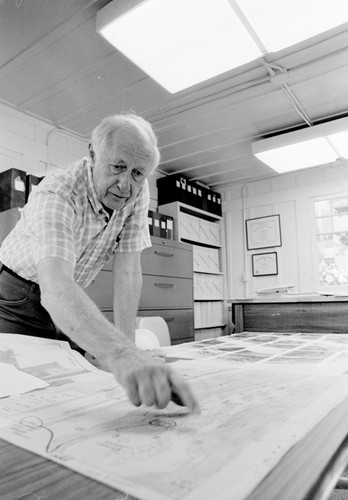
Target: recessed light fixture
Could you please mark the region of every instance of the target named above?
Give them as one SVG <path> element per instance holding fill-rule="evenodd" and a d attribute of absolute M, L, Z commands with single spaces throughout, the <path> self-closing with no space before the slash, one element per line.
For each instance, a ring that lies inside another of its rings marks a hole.
<path fill-rule="evenodd" d="M 113 0 L 97 12 L 97 32 L 152 78 L 172 94 L 252 61 L 268 52 L 276 51 L 313 36 L 348 21 L 348 0 L 268 0 Z"/>
<path fill-rule="evenodd" d="M 261 55 L 260 50 L 246 31 L 241 21 L 226 0 L 150 0 L 141 2 L 130 10 L 120 15 L 118 2 L 110 2 L 97 14 L 97 31 L 129 59 L 170 92 L 174 93 L 220 74 L 255 59 Z"/>
<path fill-rule="evenodd" d="M 255 141 L 252 145 L 252 152 L 257 158 L 279 173 L 289 172 L 290 171 L 332 163 L 341 158 L 348 158 L 348 118 L 345 117 L 340 119 L 294 131 Z"/>

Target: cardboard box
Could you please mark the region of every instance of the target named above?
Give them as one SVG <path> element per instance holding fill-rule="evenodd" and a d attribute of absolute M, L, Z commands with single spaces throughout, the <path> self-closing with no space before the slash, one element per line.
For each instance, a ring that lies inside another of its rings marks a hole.
<path fill-rule="evenodd" d="M 203 189 L 203 210 L 204 210 L 210 213 L 221 216 L 222 215 L 221 194 L 209 189 Z"/>
<path fill-rule="evenodd" d="M 158 206 L 177 201 L 206 211 L 220 216 L 222 215 L 221 198 L 221 194 L 207 188 L 203 187 L 199 184 L 179 174 L 163 177 L 157 180 L 158 196 Z"/>
<path fill-rule="evenodd" d="M 21 170 L 13 168 L 0 173 L 0 212 L 14 208 L 19 207 L 23 207 L 26 202 L 26 172 Z"/>
<path fill-rule="evenodd" d="M 202 187 L 198 185 L 194 182 L 190 181 L 185 177 L 179 174 L 175 175 L 171 175 L 157 179 L 158 197 L 158 206 L 177 201 L 198 208 L 203 208 L 203 192 Z"/>

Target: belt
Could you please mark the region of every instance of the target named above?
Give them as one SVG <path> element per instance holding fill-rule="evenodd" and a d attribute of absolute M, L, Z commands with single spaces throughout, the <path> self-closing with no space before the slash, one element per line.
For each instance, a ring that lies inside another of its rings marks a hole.
<path fill-rule="evenodd" d="M 4 271 L 14 277 L 30 285 L 35 284 L 34 282 L 26 279 L 22 277 L 6 266 L 0 262 L 0 274 L 3 270 Z"/>

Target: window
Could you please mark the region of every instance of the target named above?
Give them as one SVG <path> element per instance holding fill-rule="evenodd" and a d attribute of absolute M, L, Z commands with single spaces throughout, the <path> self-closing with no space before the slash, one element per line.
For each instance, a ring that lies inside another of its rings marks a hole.
<path fill-rule="evenodd" d="M 320 287 L 333 287 L 348 286 L 348 197 L 341 197 L 315 202 L 315 222 L 318 257 L 319 283 Z"/>

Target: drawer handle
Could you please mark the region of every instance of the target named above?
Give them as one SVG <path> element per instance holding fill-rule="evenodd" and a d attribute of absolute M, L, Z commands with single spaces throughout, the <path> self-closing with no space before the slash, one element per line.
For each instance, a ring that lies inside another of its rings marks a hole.
<path fill-rule="evenodd" d="M 171 288 L 175 285 L 171 283 L 154 283 L 154 285 L 159 287 L 166 288 Z"/>
<path fill-rule="evenodd" d="M 164 318 L 166 322 L 171 322 L 175 320 L 175 318 L 173 317 L 166 317 Z"/>
<path fill-rule="evenodd" d="M 175 255 L 172 253 L 164 252 L 156 251 L 155 249 L 154 253 L 160 256 L 167 257 L 172 257 Z"/>

